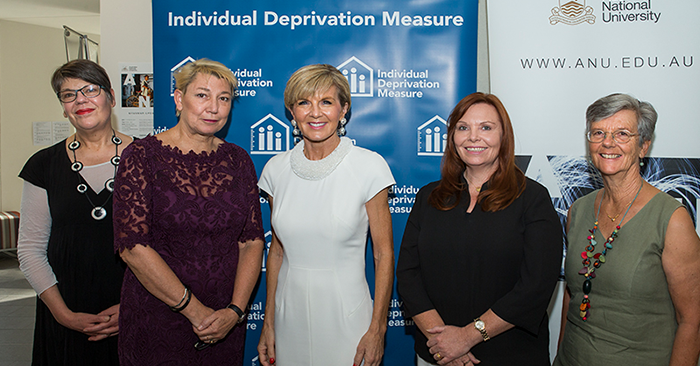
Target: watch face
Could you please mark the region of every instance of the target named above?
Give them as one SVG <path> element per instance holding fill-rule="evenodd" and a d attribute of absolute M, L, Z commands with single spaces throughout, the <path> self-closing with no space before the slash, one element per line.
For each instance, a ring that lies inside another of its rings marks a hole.
<path fill-rule="evenodd" d="M 485 323 L 483 321 L 479 320 L 480 321 L 475 322 L 475 327 L 479 330 L 484 330 L 485 328 Z"/>

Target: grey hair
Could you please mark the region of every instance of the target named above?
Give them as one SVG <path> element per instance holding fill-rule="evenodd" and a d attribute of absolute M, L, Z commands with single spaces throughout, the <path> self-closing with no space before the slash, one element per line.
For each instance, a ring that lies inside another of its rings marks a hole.
<path fill-rule="evenodd" d="M 640 136 L 640 147 L 645 142 L 652 140 L 658 115 L 655 109 L 650 103 L 639 100 L 627 94 L 619 93 L 614 93 L 597 100 L 587 108 L 586 115 L 587 130 L 590 131 L 591 125 L 593 123 L 612 116 L 618 112 L 624 110 L 629 110 L 635 112 L 637 119 L 637 129 Z"/>

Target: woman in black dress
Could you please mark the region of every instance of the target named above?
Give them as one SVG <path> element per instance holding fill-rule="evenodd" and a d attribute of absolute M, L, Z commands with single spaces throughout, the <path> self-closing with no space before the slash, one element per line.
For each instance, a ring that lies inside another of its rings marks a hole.
<path fill-rule="evenodd" d="M 112 109 L 115 105 L 114 94 L 107 72 L 96 63 L 86 60 L 76 60 L 67 63 L 56 70 L 52 78 L 52 85 L 62 106 L 65 115 L 76 130 L 75 134 L 55 145 L 37 152 L 26 163 L 19 176 L 24 179 L 18 251 L 21 269 L 41 299 L 37 302 L 32 365 L 117 365 L 117 341 L 120 289 L 125 266 L 113 250 L 112 209 L 112 190 L 121 152 L 133 139 L 114 130 L 111 125 Z"/>
<path fill-rule="evenodd" d="M 401 246 L 397 270 L 398 289 L 403 299 L 406 313 L 413 318 L 420 332 L 416 332 L 415 349 L 418 355 L 418 366 L 432 364 L 459 366 L 482 362 L 486 365 L 549 365 L 547 307 L 559 274 L 562 250 L 562 229 L 548 193 L 543 186 L 528 178 L 515 165 L 513 129 L 505 108 L 495 95 L 474 93 L 458 103 L 448 119 L 447 146 L 443 160 L 441 180 L 427 185 L 420 190 L 408 220 Z"/>

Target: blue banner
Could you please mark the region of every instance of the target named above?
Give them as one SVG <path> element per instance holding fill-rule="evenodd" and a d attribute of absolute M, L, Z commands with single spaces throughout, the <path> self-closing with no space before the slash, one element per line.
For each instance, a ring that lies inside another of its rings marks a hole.
<path fill-rule="evenodd" d="M 477 12 L 478 0 L 437 0 L 426 2 L 382 1 L 255 1 L 245 2 L 215 1 L 153 0 L 154 101 L 154 131 L 160 132 L 177 124 L 172 96 L 174 86 L 173 71 L 188 62 L 201 58 L 209 58 L 227 65 L 239 79 L 240 83 L 230 122 L 221 133 L 221 137 L 248 150 L 259 174 L 270 156 L 293 148 L 289 113 L 284 109 L 283 96 L 286 82 L 293 72 L 304 65 L 322 63 L 334 65 L 348 78 L 352 94 L 352 108 L 348 116 L 347 135 L 357 145 L 378 152 L 387 160 L 398 183 L 390 191 L 390 208 L 392 212 L 395 246 L 397 254 L 406 221 L 418 189 L 429 182 L 439 179 L 439 169 L 446 138 L 446 121 L 451 110 L 461 98 L 476 90 Z M 416 331 L 411 320 L 404 320 L 400 298 L 394 293 L 387 318 L 388 326 L 384 365 L 412 365 L 415 357 L 412 334 Z M 258 365 L 256 347 L 264 318 L 265 282 L 264 273 L 251 301 L 244 365 Z M 368 281 L 372 290 L 375 284 L 370 244 L 367 256 Z M 262 200 L 268 247 L 270 237 L 268 204 Z"/>

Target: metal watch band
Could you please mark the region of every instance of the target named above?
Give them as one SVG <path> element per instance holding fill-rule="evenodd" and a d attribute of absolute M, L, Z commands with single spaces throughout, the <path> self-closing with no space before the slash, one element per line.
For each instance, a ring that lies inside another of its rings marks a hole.
<path fill-rule="evenodd" d="M 478 316 L 475 320 L 474 318 L 474 323 L 475 329 L 477 329 L 481 334 L 484 341 L 488 341 L 490 338 L 485 328 L 485 324 Z"/>

